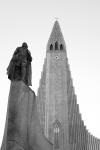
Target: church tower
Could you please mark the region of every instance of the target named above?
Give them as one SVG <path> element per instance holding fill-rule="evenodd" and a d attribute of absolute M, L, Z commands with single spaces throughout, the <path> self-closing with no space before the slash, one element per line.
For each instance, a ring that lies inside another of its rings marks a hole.
<path fill-rule="evenodd" d="M 54 25 L 53 29 L 48 42 L 47 47 L 46 58 L 43 71 L 42 77 L 41 81 L 38 95 L 37 99 L 38 103 L 38 110 L 40 113 L 40 121 L 46 137 L 54 144 L 54 149 L 58 149 L 62 150 L 68 147 L 68 122 L 68 104 L 67 85 L 68 76 L 67 71 L 68 73 L 67 63 L 66 46 L 58 21 L 56 21 Z"/>
<path fill-rule="evenodd" d="M 40 123 L 43 131 L 46 137 L 53 145 L 53 150 L 100 150 L 100 140 L 91 135 L 86 128 L 82 119 L 81 115 L 79 111 L 79 107 L 77 103 L 77 97 L 76 97 L 73 85 L 70 71 L 67 57 L 66 48 L 65 42 L 59 25 L 58 21 L 55 21 L 47 46 L 46 56 L 41 77 L 40 84 L 38 91 L 37 100 L 37 108 L 39 115 Z"/>

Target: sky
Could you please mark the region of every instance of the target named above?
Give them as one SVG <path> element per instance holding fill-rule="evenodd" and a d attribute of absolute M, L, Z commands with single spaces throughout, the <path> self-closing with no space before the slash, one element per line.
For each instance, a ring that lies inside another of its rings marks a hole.
<path fill-rule="evenodd" d="M 29 49 L 31 52 L 33 60 L 32 65 L 32 88 L 36 93 L 39 86 L 39 81 L 41 77 L 41 72 L 43 68 L 44 59 L 46 55 L 46 48 L 49 37 L 54 23 L 57 17 L 66 43 L 67 51 L 67 55 L 70 66 L 71 74 L 73 80 L 73 84 L 75 88 L 75 92 L 77 96 L 77 102 L 79 105 L 81 115 L 82 113 L 82 118 L 89 132 L 96 137 L 100 138 L 100 117 L 99 119 L 100 111 L 100 50 L 100 0 L 10 0 L 8 1 L 4 0 L 0 0 L 0 144 L 1 146 L 4 130 L 7 110 L 8 98 L 10 87 L 10 82 L 7 77 L 6 70 L 15 49 L 19 46 L 24 42 L 27 42 Z"/>

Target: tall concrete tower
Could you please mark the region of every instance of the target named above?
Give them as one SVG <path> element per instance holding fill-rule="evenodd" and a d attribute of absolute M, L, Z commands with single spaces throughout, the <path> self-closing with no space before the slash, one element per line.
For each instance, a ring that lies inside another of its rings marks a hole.
<path fill-rule="evenodd" d="M 64 40 L 58 21 L 56 21 L 53 28 L 52 32 L 47 45 L 47 50 L 43 73 L 40 85 L 38 96 L 38 109 L 40 113 L 40 117 L 42 128 L 44 129 L 45 135 L 53 144 L 55 136 L 57 139 L 55 140 L 59 143 L 55 145 L 56 148 L 56 146 L 62 150 L 63 149 L 66 147 L 68 147 L 68 107 L 67 88 L 67 80 L 68 76 L 67 72 L 67 63 L 66 46 Z M 59 142 L 60 139 L 60 144 Z"/>
<path fill-rule="evenodd" d="M 53 27 L 47 46 L 46 56 L 43 68 L 42 76 L 40 82 L 40 86 L 38 91 L 37 100 L 37 108 L 39 113 L 40 121 L 41 126 L 44 133 L 47 138 L 53 145 L 53 149 L 56 150 L 93 150 L 91 149 L 96 150 L 94 149 L 100 150 L 100 140 L 91 135 L 86 128 L 79 112 L 79 107 L 77 103 L 77 99 L 74 90 L 69 67 L 66 50 L 66 46 L 58 21 L 56 21 Z"/>

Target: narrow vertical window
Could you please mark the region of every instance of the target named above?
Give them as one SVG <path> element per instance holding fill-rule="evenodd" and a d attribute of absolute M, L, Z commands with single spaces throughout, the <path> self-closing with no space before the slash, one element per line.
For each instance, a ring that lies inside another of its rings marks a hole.
<path fill-rule="evenodd" d="M 60 130 L 61 126 L 60 123 L 57 119 L 54 124 L 54 150 L 58 149 L 56 150 L 60 149 L 60 143 L 61 145 L 60 140 L 61 140 L 60 137 L 60 132 L 61 128 Z"/>
<path fill-rule="evenodd" d="M 53 50 L 53 45 L 51 44 L 50 46 L 50 50 Z"/>
<path fill-rule="evenodd" d="M 58 42 L 55 42 L 55 50 L 58 50 Z"/>
<path fill-rule="evenodd" d="M 54 149 L 59 149 L 59 127 L 57 125 L 54 129 Z"/>
<path fill-rule="evenodd" d="M 61 44 L 60 46 L 60 50 L 63 50 L 63 45 Z"/>

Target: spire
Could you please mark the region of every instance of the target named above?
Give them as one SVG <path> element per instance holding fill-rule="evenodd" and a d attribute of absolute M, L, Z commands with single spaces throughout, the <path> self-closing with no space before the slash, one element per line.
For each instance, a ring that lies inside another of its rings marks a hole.
<path fill-rule="evenodd" d="M 56 20 L 53 27 L 49 40 L 47 46 L 47 51 L 54 50 L 64 50 L 65 52 L 66 47 L 62 32 L 61 33 L 61 29 L 58 21 Z"/>

